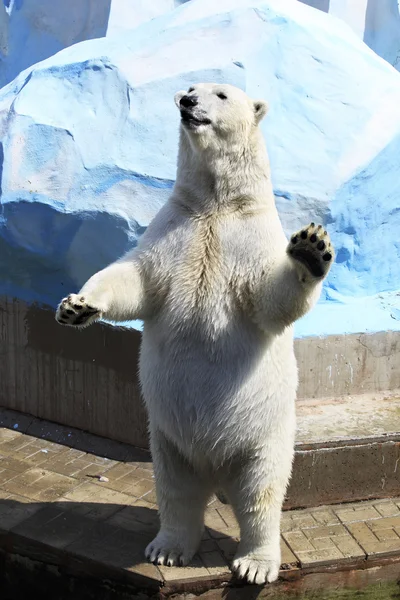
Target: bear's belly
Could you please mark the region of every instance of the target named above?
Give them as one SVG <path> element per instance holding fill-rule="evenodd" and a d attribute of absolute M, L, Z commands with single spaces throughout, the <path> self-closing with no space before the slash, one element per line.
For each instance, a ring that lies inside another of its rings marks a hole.
<path fill-rule="evenodd" d="M 207 323 L 191 323 L 192 327 L 180 326 L 167 318 L 146 323 L 143 334 L 140 363 L 140 376 L 145 403 L 148 409 L 151 427 L 159 428 L 184 451 L 203 452 L 217 451 L 220 446 L 225 454 L 228 446 L 235 446 L 236 452 L 240 443 L 247 447 L 258 443 L 294 401 L 297 385 L 297 371 L 293 348 L 293 335 L 290 329 L 278 337 L 268 336 L 246 319 L 238 315 L 219 330 L 214 330 L 214 336 L 205 335 L 204 328 Z"/>

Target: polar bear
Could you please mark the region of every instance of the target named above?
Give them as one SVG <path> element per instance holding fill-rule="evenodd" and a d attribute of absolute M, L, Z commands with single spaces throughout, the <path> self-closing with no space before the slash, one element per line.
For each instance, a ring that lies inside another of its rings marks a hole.
<path fill-rule="evenodd" d="M 55 318 L 63 324 L 82 328 L 103 317 L 117 322 L 141 318 L 144 322 L 140 359 L 140 379 L 149 418 L 149 429 L 161 526 L 160 531 L 144 552 L 149 560 L 159 565 L 187 565 L 198 548 L 202 536 L 205 506 L 214 492 L 220 491 L 229 501 L 239 522 L 241 538 L 231 569 L 240 577 L 257 584 L 277 580 L 280 566 L 280 514 L 291 470 L 294 447 L 297 370 L 293 347 L 292 324 L 315 304 L 334 256 L 328 233 L 321 225 L 310 224 L 286 240 L 275 206 L 267 154 L 259 124 L 268 109 L 265 101 L 253 101 L 242 91 L 230 85 L 198 84 L 174 96 L 181 117 L 177 179 L 171 197 L 155 217 L 135 249 L 88 280 L 80 292 L 62 300 Z"/>

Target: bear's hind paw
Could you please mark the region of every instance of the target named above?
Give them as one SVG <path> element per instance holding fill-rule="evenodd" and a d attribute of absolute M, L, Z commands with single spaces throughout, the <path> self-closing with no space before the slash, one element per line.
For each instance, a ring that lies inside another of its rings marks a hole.
<path fill-rule="evenodd" d="M 234 559 L 232 566 L 232 570 L 238 578 L 247 580 L 248 583 L 252 584 L 261 585 L 265 583 L 270 583 L 277 580 L 279 574 L 280 562 L 279 560 L 273 560 L 267 557 L 263 557 L 261 553 L 254 552 Z"/>
<path fill-rule="evenodd" d="M 145 551 L 145 555 L 148 561 L 156 565 L 173 566 L 186 566 L 191 560 L 196 550 L 190 551 L 188 550 L 183 543 L 168 536 L 159 533 L 156 538 L 148 545 Z"/>

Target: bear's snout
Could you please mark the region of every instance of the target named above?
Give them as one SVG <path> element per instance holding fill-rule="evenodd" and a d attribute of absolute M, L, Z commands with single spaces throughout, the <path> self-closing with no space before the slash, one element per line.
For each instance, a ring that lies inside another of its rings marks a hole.
<path fill-rule="evenodd" d="M 198 96 L 193 96 L 185 95 L 180 99 L 180 103 L 181 107 L 188 108 L 192 107 L 197 106 L 198 102 Z"/>

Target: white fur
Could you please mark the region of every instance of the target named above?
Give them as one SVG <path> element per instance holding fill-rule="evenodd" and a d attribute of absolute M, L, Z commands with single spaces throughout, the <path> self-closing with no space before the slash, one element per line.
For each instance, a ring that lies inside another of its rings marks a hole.
<path fill-rule="evenodd" d="M 141 319 L 145 320 L 140 360 L 140 378 L 147 408 L 162 530 L 146 550 L 147 557 L 160 564 L 187 564 L 197 550 L 202 534 L 204 509 L 211 494 L 220 488 L 231 502 L 241 528 L 241 540 L 232 568 L 251 582 L 261 583 L 277 579 L 280 563 L 279 527 L 281 508 L 291 469 L 294 443 L 297 373 L 291 324 L 309 310 L 319 296 L 322 278 L 316 279 L 304 265 L 287 255 L 287 243 L 275 206 L 266 150 L 258 124 L 266 112 L 266 103 L 251 101 L 244 92 L 228 85 L 200 84 L 189 93 L 199 98 L 193 113 L 212 122 L 189 129 L 181 124 L 177 180 L 171 197 L 152 222 L 135 249 L 119 261 L 93 276 L 78 294 L 63 301 L 71 307 L 78 299 L 98 310 L 79 326 L 101 317 L 114 320 Z M 185 91 L 175 97 L 178 106 Z M 222 92 L 227 99 L 216 96 Z"/>

